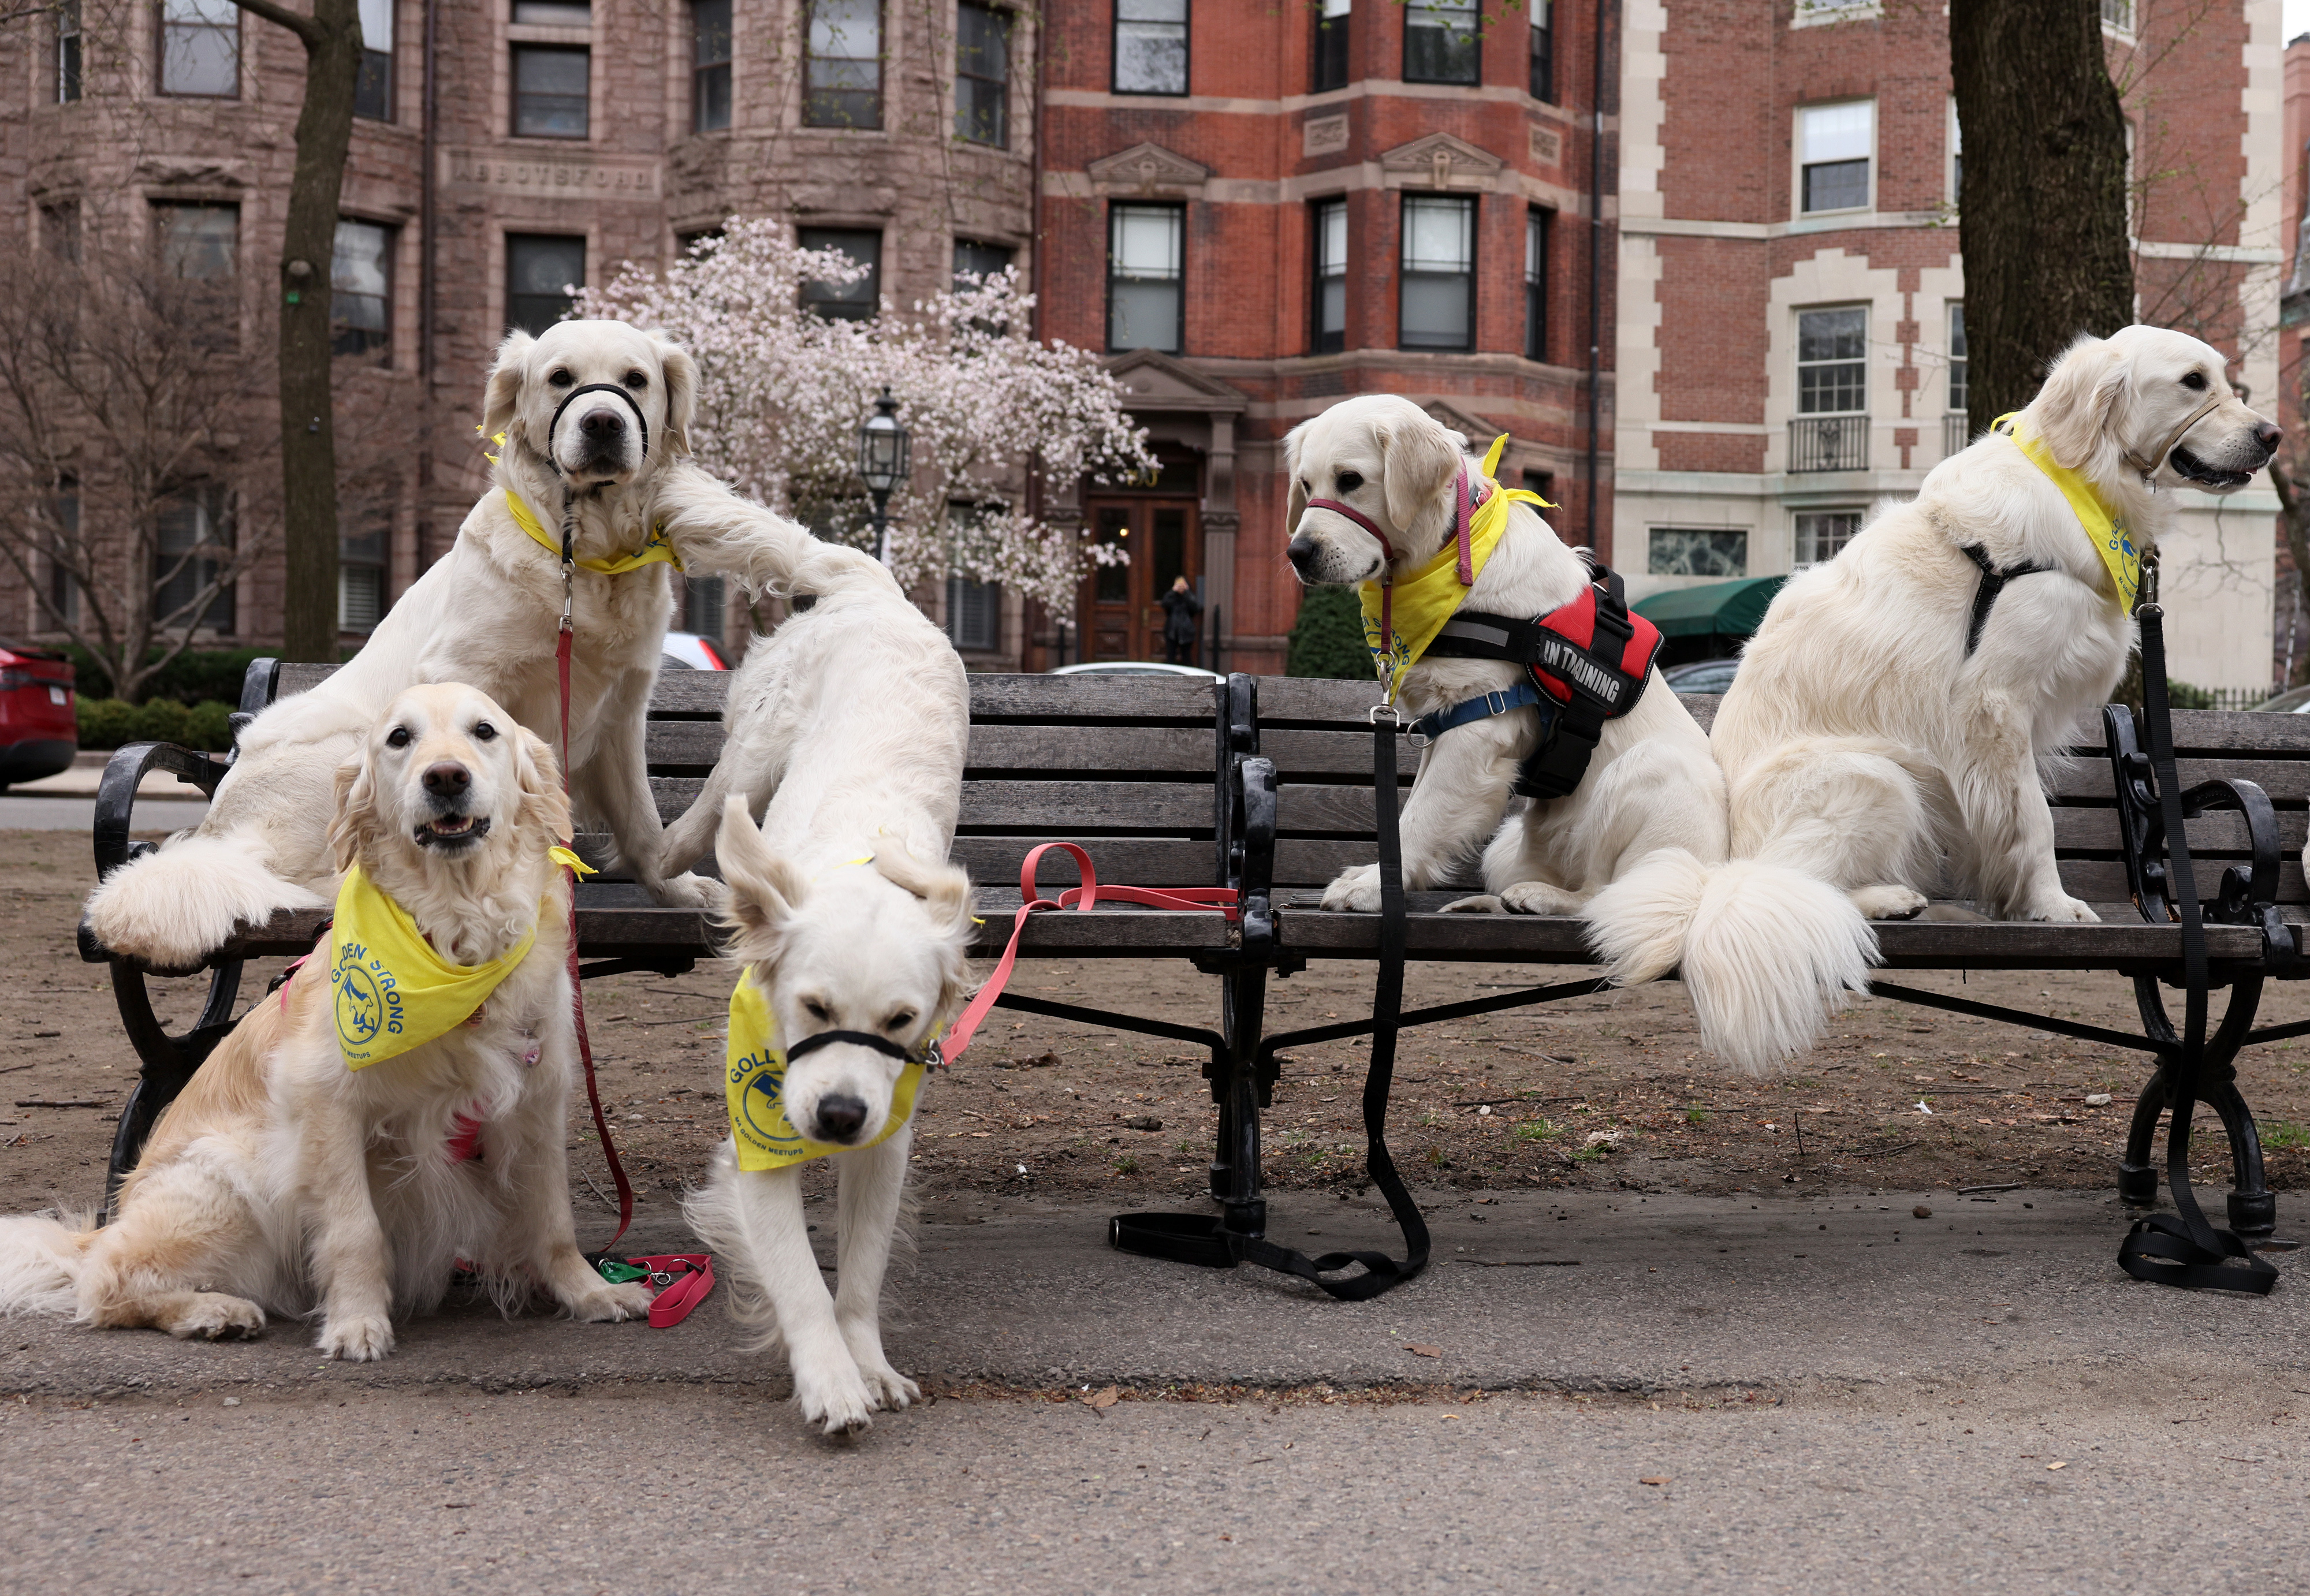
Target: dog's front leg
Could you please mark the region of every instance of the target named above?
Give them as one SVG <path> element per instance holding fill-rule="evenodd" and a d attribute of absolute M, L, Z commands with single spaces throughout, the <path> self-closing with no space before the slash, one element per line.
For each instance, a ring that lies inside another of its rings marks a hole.
<path fill-rule="evenodd" d="M 1949 772 L 1972 854 L 1978 901 L 1997 917 L 2061 923 L 2098 923 L 2098 915 L 2062 889 L 2056 857 L 2053 821 L 2038 773 L 2026 707 L 1991 694 L 1965 722 L 1958 768 Z"/>
<path fill-rule="evenodd" d="M 769 1171 L 738 1171 L 734 1176 L 745 1216 L 744 1233 L 751 1255 L 745 1264 L 769 1301 L 789 1357 L 796 1399 L 806 1420 L 830 1435 L 868 1428 L 874 1401 L 838 1323 L 834 1303 L 821 1278 L 809 1238 L 803 1207 L 799 1167 Z"/>
<path fill-rule="evenodd" d="M 1400 820 L 1403 882 L 1407 890 L 1425 890 L 1442 885 L 1458 863 L 1474 853 L 1497 828 L 1508 800 L 1518 756 L 1519 738 L 1532 735 L 1532 714 L 1520 710 L 1454 729 L 1429 745 Z M 1379 908 L 1380 891 L 1377 864 L 1344 870 L 1326 889 L 1321 905 L 1325 910 L 1371 913 Z"/>
<path fill-rule="evenodd" d="M 911 1123 L 880 1145 L 849 1153 L 839 1159 L 837 1319 L 845 1341 L 878 1405 L 896 1411 L 921 1397 L 919 1388 L 888 1364 L 880 1335 L 879 1301 L 904 1189 L 912 1132 Z"/>
<path fill-rule="evenodd" d="M 583 807 L 599 812 L 610 827 L 621 856 L 638 881 L 658 903 L 679 907 L 707 907 L 711 886 L 691 873 L 667 877 L 663 871 L 664 831 L 649 785 L 645 747 L 647 707 L 652 678 L 645 672 L 622 672 L 597 706 L 598 721 L 591 757 L 572 778 Z"/>
<path fill-rule="evenodd" d="M 302 1202 L 308 1221 L 311 1263 L 324 1320 L 316 1345 L 325 1356 L 352 1361 L 379 1360 L 392 1350 L 395 1340 L 390 1320 L 392 1269 L 390 1244 L 377 1212 L 370 1188 L 364 1120 L 351 1093 L 325 1089 L 311 1091 L 302 1116 L 300 1177 Z"/>

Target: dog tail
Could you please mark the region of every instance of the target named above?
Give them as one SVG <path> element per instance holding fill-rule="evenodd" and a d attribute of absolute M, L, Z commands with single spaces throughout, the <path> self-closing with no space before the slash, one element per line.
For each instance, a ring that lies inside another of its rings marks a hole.
<path fill-rule="evenodd" d="M 195 967 L 228 940 L 241 922 L 264 923 L 275 910 L 316 906 L 323 901 L 315 893 L 273 872 L 256 839 L 243 832 L 217 837 L 187 835 L 113 872 L 91 895 L 86 906 L 91 926 L 107 949 L 169 970 Z"/>
<path fill-rule="evenodd" d="M 0 1316 L 27 1314 L 65 1315 L 74 1312 L 75 1289 L 85 1249 L 97 1233 L 92 1219 L 86 1216 L 48 1212 L 39 1214 L 0 1218 Z"/>
<path fill-rule="evenodd" d="M 1764 1073 L 1814 1045 L 1827 1018 L 1866 989 L 1867 973 L 1879 954 L 1874 931 L 1846 895 L 1822 880 L 1783 866 L 1750 860 L 1707 866 L 1681 848 L 1656 851 L 1590 901 L 1589 941 L 1615 984 L 1640 984 L 1680 969 L 1707 1048 L 1749 1073 Z"/>

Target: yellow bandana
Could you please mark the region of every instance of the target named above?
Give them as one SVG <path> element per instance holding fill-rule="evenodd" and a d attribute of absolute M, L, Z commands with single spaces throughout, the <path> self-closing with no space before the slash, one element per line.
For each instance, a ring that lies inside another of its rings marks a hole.
<path fill-rule="evenodd" d="M 787 1120 L 781 1097 L 786 1060 L 776 1039 L 777 1026 L 766 995 L 747 973 L 742 973 L 730 1002 L 725 1081 L 727 1109 L 740 1168 L 748 1171 L 775 1170 L 858 1149 L 804 1139 Z M 881 1133 L 865 1146 L 879 1145 L 908 1122 L 925 1071 L 922 1062 L 908 1061 L 895 1084 L 889 1118 Z"/>
<path fill-rule="evenodd" d="M 641 551 L 610 560 L 581 559 L 575 562 L 580 568 L 604 575 L 620 575 L 655 562 L 671 563 L 678 572 L 686 569 L 667 542 L 664 525 L 653 525 Z M 508 508 L 518 525 L 541 545 L 559 558 L 561 542 L 549 532 L 519 497 L 501 489 Z"/>
<path fill-rule="evenodd" d="M 432 1041 L 475 1016 L 491 993 L 523 960 L 535 942 L 534 923 L 515 947 L 495 960 L 471 967 L 449 964 L 436 952 L 402 906 L 371 882 L 357 863 L 346 872 L 336 902 L 330 938 L 334 1023 L 342 1053 L 350 1069 L 359 1070 Z M 557 846 L 550 851 L 557 863 L 591 872 L 573 853 Z"/>
<path fill-rule="evenodd" d="M 1359 587 L 1366 640 L 1388 702 L 1394 703 L 1403 678 L 1461 604 L 1469 590 L 1458 582 L 1456 535 L 1427 563 L 1394 579 L 1392 599 L 1393 637 L 1383 637 L 1383 584 L 1367 581 Z M 1470 515 L 1471 577 L 1479 576 L 1508 525 L 1508 505 L 1515 500 L 1555 508 L 1540 496 L 1525 490 L 1504 490 L 1493 476 L 1509 435 L 1503 434 L 1493 442 L 1481 464 L 1481 487 L 1489 494 Z"/>
<path fill-rule="evenodd" d="M 2141 559 L 2125 526 L 2096 490 L 2078 472 L 2059 465 L 2041 438 L 2023 429 L 2017 412 L 1998 418 L 1992 429 L 2004 432 L 2040 472 L 2062 491 L 2111 575 L 2122 612 L 2132 613 L 2141 583 Z"/>

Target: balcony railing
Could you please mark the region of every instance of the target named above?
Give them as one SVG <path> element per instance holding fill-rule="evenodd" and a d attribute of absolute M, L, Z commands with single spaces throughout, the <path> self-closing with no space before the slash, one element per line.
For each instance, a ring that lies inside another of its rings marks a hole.
<path fill-rule="evenodd" d="M 1799 418 L 1791 420 L 1787 471 L 1793 473 L 1867 470 L 1870 419 L 1866 414 Z"/>
<path fill-rule="evenodd" d="M 1944 458 L 1960 452 L 1967 447 L 1971 441 L 1967 416 L 1965 412 L 1953 412 L 1944 416 L 1943 423 L 1942 451 Z"/>

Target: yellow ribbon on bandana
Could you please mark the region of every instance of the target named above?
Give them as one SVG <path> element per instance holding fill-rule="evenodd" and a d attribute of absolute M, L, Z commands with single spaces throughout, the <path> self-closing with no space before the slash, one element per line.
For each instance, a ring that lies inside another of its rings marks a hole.
<path fill-rule="evenodd" d="M 1394 579 L 1391 605 L 1394 637 L 1383 638 L 1383 584 L 1366 581 L 1359 589 L 1366 641 L 1389 703 L 1394 703 L 1405 672 L 1415 664 L 1463 602 L 1469 589 L 1458 581 L 1456 532 L 1429 561 Z M 1493 476 L 1509 436 L 1504 433 L 1493 441 L 1481 466 L 1480 486 L 1488 495 L 1470 514 L 1471 578 L 1479 576 L 1508 525 L 1508 505 L 1517 500 L 1556 508 L 1539 495 L 1524 489 L 1504 489 Z"/>
<path fill-rule="evenodd" d="M 747 973 L 742 973 L 730 1002 L 725 1081 L 728 1116 L 741 1170 L 771 1171 L 881 1143 L 909 1122 L 925 1071 L 923 1062 L 909 1060 L 895 1084 L 890 1115 L 884 1129 L 873 1141 L 850 1147 L 807 1140 L 788 1122 L 782 1101 L 786 1056 L 777 1042 L 777 1025 L 766 995 Z"/>
<path fill-rule="evenodd" d="M 641 551 L 612 559 L 579 559 L 575 562 L 580 568 L 604 575 L 621 575 L 655 562 L 671 563 L 678 572 L 686 569 L 669 544 L 663 525 L 653 525 Z M 515 522 L 536 542 L 559 559 L 561 546 L 559 536 L 550 533 L 526 504 L 508 490 L 499 489 Z"/>
<path fill-rule="evenodd" d="M 2019 412 L 1998 417 L 1992 429 L 2005 433 L 2041 473 L 2061 490 L 2104 562 L 2115 584 L 2121 611 L 2132 613 L 2141 583 L 2141 558 L 2122 519 L 2079 473 L 2058 464 L 2042 439 L 2022 429 Z"/>
<path fill-rule="evenodd" d="M 359 1070 L 432 1041 L 475 1016 L 493 990 L 525 958 L 536 938 L 534 923 L 516 946 L 493 961 L 469 967 L 449 964 L 433 949 L 403 907 L 371 881 L 357 863 L 346 872 L 337 898 L 331 932 L 330 977 L 334 990 L 333 1013 L 341 1051 L 350 1069 Z M 550 853 L 555 861 L 580 872 L 592 872 L 574 853 L 556 846 Z"/>

